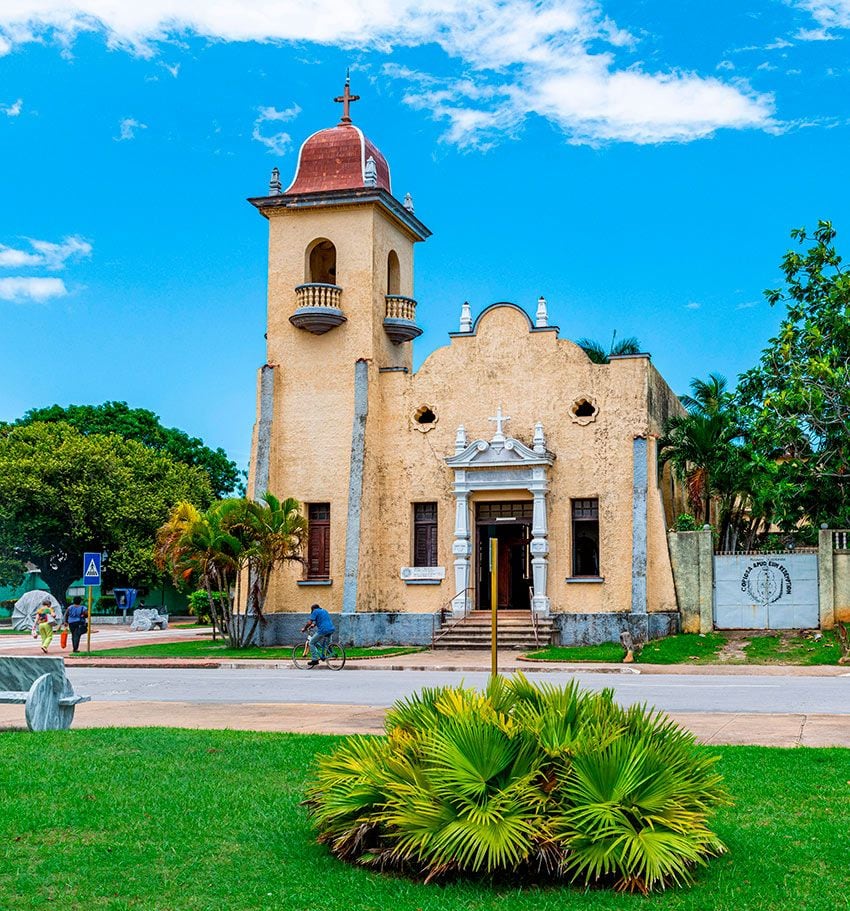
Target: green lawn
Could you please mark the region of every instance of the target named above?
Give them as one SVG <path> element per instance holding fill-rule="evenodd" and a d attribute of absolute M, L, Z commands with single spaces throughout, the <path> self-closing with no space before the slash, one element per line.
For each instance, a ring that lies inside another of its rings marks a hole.
<path fill-rule="evenodd" d="M 636 659 L 636 663 L 659 664 L 669 664 L 686 663 L 699 664 L 712 663 L 726 640 L 721 634 L 711 633 L 704 636 L 689 634 L 680 634 L 649 642 Z M 561 647 L 555 646 L 529 653 L 528 658 L 552 661 L 583 662 L 622 662 L 624 651 L 620 644 L 610 642 L 589 646 Z"/>
<path fill-rule="evenodd" d="M 275 647 L 254 647 L 234 650 L 221 641 L 214 642 L 208 638 L 188 641 L 92 650 L 91 655 L 95 657 L 156 657 L 160 658 L 255 659 L 289 660 L 291 653 L 291 646 Z M 363 658 L 406 654 L 422 650 L 412 647 L 390 647 L 386 648 L 346 648 L 346 656 L 352 658 Z M 81 652 L 79 657 L 88 657 L 87 653 Z"/>
<path fill-rule="evenodd" d="M 821 639 L 816 640 L 813 635 L 785 634 L 767 635 L 754 637 L 744 649 L 748 663 L 759 664 L 833 665 L 837 664 L 841 654 L 838 638 L 834 630 L 823 631 Z"/>
<path fill-rule="evenodd" d="M 57 908 L 72 911 L 463 911 L 774 911 L 791 907 L 811 911 L 848 909 L 846 860 L 850 851 L 847 817 L 850 750 L 731 747 L 711 749 L 722 756 L 720 767 L 737 805 L 720 811 L 715 827 L 731 851 L 702 872 L 698 886 L 648 898 L 553 888 L 518 888 L 514 883 L 425 885 L 348 867 L 316 845 L 300 799 L 315 753 L 329 749 L 337 738 L 283 734 L 152 729 L 49 732 L 0 732 L 0 838 L 5 858 L 0 867 L 0 908 L 30 911 Z"/>
<path fill-rule="evenodd" d="M 26 630 L 22 631 L 9 628 L 0 628 L 0 635 L 10 635 L 27 636 L 31 635 L 31 630 Z"/>

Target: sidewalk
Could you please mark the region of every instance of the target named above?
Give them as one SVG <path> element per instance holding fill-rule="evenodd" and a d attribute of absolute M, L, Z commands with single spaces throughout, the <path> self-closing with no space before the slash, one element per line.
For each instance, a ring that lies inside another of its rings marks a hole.
<path fill-rule="evenodd" d="M 95 702 L 78 705 L 72 729 L 103 727 L 172 727 L 198 729 L 220 729 L 332 734 L 382 734 L 386 708 L 378 706 L 295 703 L 256 703 L 234 704 L 174 702 Z M 760 745 L 778 747 L 824 747 L 831 746 L 850 747 L 850 716 L 745 713 L 670 713 L 670 717 L 694 733 L 701 743 L 717 745 Z M 0 707 L 0 729 L 24 727 L 22 706 L 4 706 Z"/>

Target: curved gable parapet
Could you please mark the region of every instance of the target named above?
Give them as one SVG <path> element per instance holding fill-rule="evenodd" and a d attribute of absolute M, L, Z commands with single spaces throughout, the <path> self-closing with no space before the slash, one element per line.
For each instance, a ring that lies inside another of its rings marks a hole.
<path fill-rule="evenodd" d="M 501 301 L 490 304 L 486 307 L 477 315 L 470 331 L 466 332 L 449 332 L 450 338 L 461 337 L 468 337 L 477 335 L 481 323 L 487 316 L 496 311 L 503 308 L 508 308 L 516 311 L 524 317 L 528 325 L 529 332 L 551 332 L 558 333 L 560 327 L 554 326 L 537 327 L 529 313 L 522 307 L 515 303 L 507 301 Z"/>

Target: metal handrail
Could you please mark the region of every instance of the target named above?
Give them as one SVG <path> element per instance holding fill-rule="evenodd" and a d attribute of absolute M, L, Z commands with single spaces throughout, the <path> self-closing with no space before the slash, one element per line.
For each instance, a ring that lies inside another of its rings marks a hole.
<path fill-rule="evenodd" d="M 441 622 L 443 616 L 457 597 L 473 591 L 473 587 L 467 587 L 456 593 L 436 611 L 432 612 L 432 636 L 431 647 L 433 648 L 438 638 L 438 629 L 436 623 L 439 614 Z M 439 631 L 440 635 L 443 635 L 453 628 L 469 615 L 470 609 L 471 599 L 465 597 L 464 611 L 461 617 L 457 618 L 454 622 L 446 626 L 440 626 Z"/>
<path fill-rule="evenodd" d="M 533 587 L 529 587 L 529 603 L 531 610 L 531 614 L 532 626 L 536 647 L 540 648 L 539 631 L 539 619 L 533 605 Z"/>

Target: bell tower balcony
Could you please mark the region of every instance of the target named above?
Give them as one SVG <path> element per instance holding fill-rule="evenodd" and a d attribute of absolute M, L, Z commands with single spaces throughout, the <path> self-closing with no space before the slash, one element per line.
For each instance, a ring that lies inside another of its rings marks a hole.
<path fill-rule="evenodd" d="M 385 316 L 383 323 L 386 334 L 394 344 L 410 341 L 422 334 L 422 329 L 415 323 L 415 315 L 417 303 L 414 299 L 399 295 L 389 294 L 385 296 L 386 304 Z"/>
<path fill-rule="evenodd" d="M 289 319 L 294 326 L 317 335 L 323 334 L 347 321 L 341 307 L 342 288 L 334 284 L 313 282 L 300 285 L 295 288 L 297 308 Z"/>

